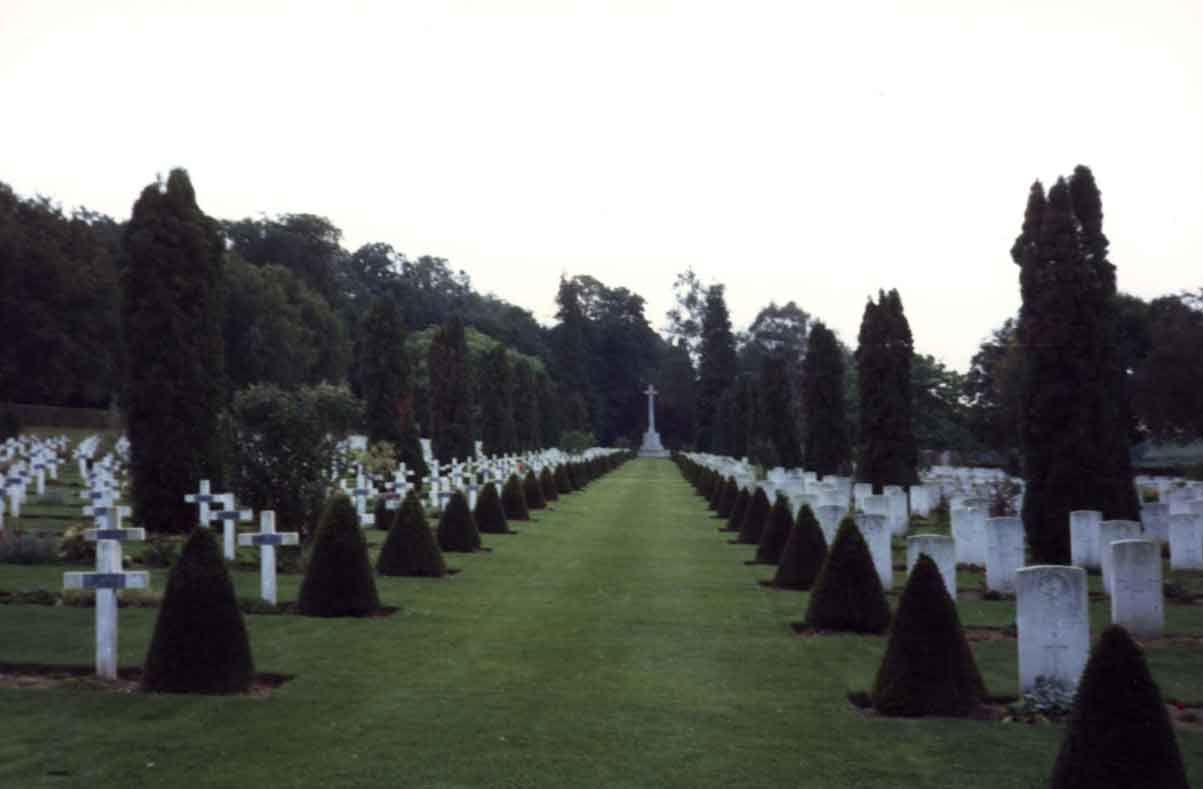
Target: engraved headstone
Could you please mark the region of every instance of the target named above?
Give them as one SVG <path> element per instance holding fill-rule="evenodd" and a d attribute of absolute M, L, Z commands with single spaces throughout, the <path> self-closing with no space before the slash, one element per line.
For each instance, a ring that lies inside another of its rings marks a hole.
<path fill-rule="evenodd" d="M 829 547 L 833 544 L 839 525 L 848 512 L 847 508 L 836 505 L 825 505 L 812 508 Z"/>
<path fill-rule="evenodd" d="M 891 554 L 891 535 L 885 515 L 867 514 L 857 514 L 856 519 L 856 524 L 868 546 L 884 590 L 888 591 L 892 588 L 893 576 L 893 570 Z"/>
<path fill-rule="evenodd" d="M 955 600 L 957 595 L 956 585 L 955 540 L 949 535 L 921 534 L 907 537 L 907 566 L 908 574 L 913 571 L 914 566 L 920 555 L 926 554 L 934 561 L 940 572 L 950 597 Z"/>
<path fill-rule="evenodd" d="M 1170 554 L 1170 566 L 1172 570 L 1196 570 L 1203 569 L 1203 516 L 1194 514 L 1173 514 L 1169 518 Z"/>
<path fill-rule="evenodd" d="M 1160 638 L 1164 629 L 1164 613 L 1160 545 L 1154 540 L 1133 539 L 1116 541 L 1111 544 L 1112 558 L 1112 574 L 1111 614 L 1112 624 L 1123 625 L 1135 638 Z"/>
<path fill-rule="evenodd" d="M 963 564 L 981 566 L 985 565 L 986 544 L 985 521 L 985 511 L 973 508 L 953 508 L 951 512 L 951 530 L 956 543 L 957 564 Z"/>
<path fill-rule="evenodd" d="M 1016 571 L 1025 565 L 1025 561 L 1023 524 L 1019 517 L 998 517 L 986 519 L 987 546 L 986 569 L 986 583 L 989 590 L 996 592 L 1009 594 L 1014 592 L 1014 580 Z"/>
<path fill-rule="evenodd" d="M 1120 540 L 1140 539 L 1142 535 L 1139 522 L 1127 520 L 1106 520 L 1099 523 L 1100 561 L 1104 591 L 1111 594 L 1112 554 L 1110 547 L 1113 542 Z"/>
<path fill-rule="evenodd" d="M 1094 510 L 1079 510 L 1070 512 L 1070 527 L 1071 561 L 1073 565 L 1085 568 L 1099 568 L 1099 560 L 1098 526 L 1102 519 L 1102 512 Z"/>
<path fill-rule="evenodd" d="M 1076 688 L 1087 659 L 1089 650 L 1089 620 L 1086 575 L 1085 570 L 1077 567 L 1037 565 L 1020 569 L 1016 574 L 1018 648 L 1018 660 L 1021 692 L 1027 692 L 1035 688 L 1037 677 L 1062 681 Z"/>
<path fill-rule="evenodd" d="M 1141 521 L 1145 537 L 1154 540 L 1160 544 L 1168 544 L 1169 540 L 1168 525 L 1169 510 L 1168 504 L 1158 503 L 1148 503 L 1141 506 Z"/>

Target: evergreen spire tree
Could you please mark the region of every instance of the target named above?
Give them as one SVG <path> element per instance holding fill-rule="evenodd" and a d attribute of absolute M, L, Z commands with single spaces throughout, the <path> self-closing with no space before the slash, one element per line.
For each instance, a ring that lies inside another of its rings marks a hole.
<path fill-rule="evenodd" d="M 540 448 L 547 447 L 556 447 L 560 444 L 562 407 L 555 392 L 555 386 L 546 374 L 541 373 L 536 376 L 537 407 L 539 419 Z"/>
<path fill-rule="evenodd" d="M 567 407 L 562 410 L 563 419 L 562 430 L 590 431 L 588 404 L 592 398 L 589 325 L 580 302 L 580 287 L 575 281 L 562 276 L 557 293 L 557 319 L 561 322 L 553 329 L 552 338 L 556 371 L 563 389 Z"/>
<path fill-rule="evenodd" d="M 474 455 L 471 418 L 473 408 L 464 325 L 458 317 L 452 317 L 434 334 L 429 353 L 431 412 L 431 434 L 434 454 L 442 461 L 448 462 L 453 458 L 468 458 Z"/>
<path fill-rule="evenodd" d="M 526 362 L 519 361 L 514 364 L 514 389 L 513 412 L 516 429 L 516 446 L 522 451 L 536 451 L 544 448 L 539 409 L 539 395 L 534 373 Z"/>
<path fill-rule="evenodd" d="M 414 395 L 408 355 L 405 349 L 405 332 L 399 306 L 390 298 L 382 296 L 375 300 L 365 321 L 357 365 L 360 392 L 363 399 L 366 428 L 370 442 L 387 441 L 395 447 L 399 459 L 420 478 L 426 476 L 427 472 L 414 421 Z"/>
<path fill-rule="evenodd" d="M 802 453 L 796 433 L 796 425 L 793 415 L 793 399 L 792 388 L 788 379 L 786 361 L 783 356 L 773 354 L 765 358 L 762 364 L 760 384 L 760 393 L 765 431 L 775 450 L 776 464 L 790 469 L 802 466 Z"/>
<path fill-rule="evenodd" d="M 715 451 L 718 445 L 719 427 L 718 419 L 719 401 L 724 391 L 734 379 L 737 367 L 734 336 L 731 329 L 731 323 L 724 297 L 724 287 L 718 283 L 708 287 L 702 324 L 702 338 L 700 347 L 699 386 L 697 413 L 698 434 L 697 445 L 699 451 L 708 452 Z"/>
<path fill-rule="evenodd" d="M 835 336 L 823 323 L 817 321 L 812 325 L 808 340 L 808 349 L 802 365 L 802 406 L 806 431 L 802 466 L 822 477 L 842 474 L 851 467 L 851 448 L 847 430 L 844 357 Z"/>
<path fill-rule="evenodd" d="M 911 485 L 917 483 L 917 450 L 912 427 L 910 369 L 913 346 L 908 324 L 902 310 L 901 299 L 895 289 L 888 293 L 879 292 L 878 302 L 867 301 L 858 338 L 857 358 L 861 429 L 861 458 L 857 470 L 857 480 L 872 484 L 877 491 L 886 485 Z"/>
<path fill-rule="evenodd" d="M 482 366 L 481 407 L 481 439 L 486 453 L 493 455 L 510 454 L 519 450 L 514 410 L 514 376 L 507 349 L 499 343 L 485 356 Z"/>
<path fill-rule="evenodd" d="M 159 532 L 185 532 L 196 518 L 183 496 L 203 478 L 220 481 L 222 446 L 218 418 L 223 402 L 224 371 L 220 294 L 222 271 L 222 246 L 215 222 L 200 211 L 187 172 L 176 168 L 164 183 L 147 185 L 136 202 L 123 239 L 128 262 L 122 276 L 123 291 L 122 316 L 129 365 L 125 394 L 125 410 L 130 449 L 130 471 L 135 519 L 145 528 Z"/>

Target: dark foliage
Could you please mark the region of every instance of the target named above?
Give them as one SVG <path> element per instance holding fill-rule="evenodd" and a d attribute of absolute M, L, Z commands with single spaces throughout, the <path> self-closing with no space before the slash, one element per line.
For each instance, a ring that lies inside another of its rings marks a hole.
<path fill-rule="evenodd" d="M 747 490 L 741 488 L 738 492 L 729 516 L 727 519 L 726 530 L 738 532 L 747 512 L 751 498 Z"/>
<path fill-rule="evenodd" d="M 492 484 L 484 484 L 478 495 L 474 515 L 478 529 L 483 534 L 506 534 L 511 533 L 508 523 L 496 485 Z"/>
<path fill-rule="evenodd" d="M 433 338 L 429 354 L 431 434 L 434 453 L 442 462 L 448 462 L 453 458 L 469 458 L 474 452 L 471 418 L 473 403 L 463 321 L 453 317 L 443 325 Z"/>
<path fill-rule="evenodd" d="M 873 705 L 878 711 L 891 716 L 912 716 L 933 715 L 963 717 L 973 713 L 985 695 L 985 687 L 964 634 L 954 602 L 947 592 L 941 575 L 934 561 L 926 555 L 920 555 L 903 590 L 890 631 L 889 641 L 872 690 Z"/>
<path fill-rule="evenodd" d="M 143 682 L 145 689 L 154 692 L 224 694 L 244 692 L 254 679 L 254 667 L 248 637 L 232 584 L 217 544 L 208 531 L 197 529 L 190 536 L 169 576 L 146 659 Z"/>
<path fill-rule="evenodd" d="M 503 509 L 508 520 L 514 520 L 525 521 L 530 519 L 529 509 L 526 498 L 524 485 L 517 475 L 513 474 L 506 481 L 502 489 L 501 497 Z"/>
<path fill-rule="evenodd" d="M 821 322 L 815 322 L 811 328 L 808 340 L 808 349 L 802 364 L 802 396 L 803 422 L 806 428 L 803 456 L 803 466 L 818 473 L 820 477 L 847 472 L 851 464 L 851 446 L 849 438 L 845 398 L 845 376 L 844 355 L 833 332 Z"/>
<path fill-rule="evenodd" d="M 890 609 L 869 549 L 852 517 L 847 517 L 841 524 L 817 579 L 812 588 L 805 621 L 812 627 L 822 630 L 877 634 L 884 633 L 890 625 Z"/>
<path fill-rule="evenodd" d="M 439 547 L 445 552 L 472 552 L 482 549 L 481 537 L 474 517 L 468 506 L 466 497 L 461 491 L 455 491 L 447 502 L 440 517 L 437 529 Z"/>
<path fill-rule="evenodd" d="M 701 329 L 697 414 L 698 434 L 696 444 L 700 451 L 714 451 L 718 449 L 719 422 L 719 400 L 731 380 L 735 377 L 737 366 L 734 337 L 722 285 L 716 284 L 707 289 Z"/>
<path fill-rule="evenodd" d="M 364 402 L 364 419 L 369 442 L 387 441 L 392 444 L 400 460 L 420 478 L 425 477 L 427 472 L 415 423 L 414 387 L 411 379 L 409 359 L 405 347 L 405 332 L 399 305 L 389 298 L 381 297 L 373 304 L 363 327 L 356 368 L 359 393 Z"/>
<path fill-rule="evenodd" d="M 796 522 L 783 549 L 776 574 L 773 580 L 775 586 L 788 589 L 807 590 L 813 585 L 827 556 L 828 549 L 822 529 L 809 505 L 803 504 L 799 511 Z"/>
<path fill-rule="evenodd" d="M 746 512 L 740 524 L 738 542 L 754 545 L 758 544 L 762 533 L 769 519 L 771 505 L 764 490 L 758 486 L 752 495 Z"/>
<path fill-rule="evenodd" d="M 788 501 L 783 495 L 778 494 L 770 512 L 769 516 L 761 534 L 755 559 L 756 562 L 777 565 L 781 557 L 784 548 L 793 527 L 793 519 Z"/>
<path fill-rule="evenodd" d="M 760 393 L 764 424 L 764 433 L 775 449 L 776 465 L 792 468 L 801 467 L 803 459 L 802 450 L 797 435 L 793 386 L 787 372 L 787 362 L 783 356 L 772 354 L 764 358 L 760 376 Z"/>
<path fill-rule="evenodd" d="M 415 490 L 411 489 L 403 501 L 399 511 L 387 511 L 392 515 L 389 532 L 381 548 L 376 567 L 378 574 L 392 576 L 442 577 L 448 573 L 441 551 L 427 522 L 423 508 Z M 378 513 L 377 524 L 381 521 Z"/>
<path fill-rule="evenodd" d="M 716 514 L 721 518 L 727 518 L 730 516 L 739 492 L 738 486 L 733 478 L 726 478 L 722 484 L 722 494 L 716 509 Z"/>
<path fill-rule="evenodd" d="M 514 410 L 514 378 L 508 352 L 503 345 L 497 345 L 483 358 L 482 381 L 486 383 L 480 387 L 481 427 L 481 438 L 486 452 L 493 455 L 510 454 L 519 450 Z"/>
<path fill-rule="evenodd" d="M 913 341 L 898 291 L 879 292 L 878 302 L 867 301 L 862 319 L 856 352 L 860 418 L 860 461 L 857 467 L 857 480 L 872 484 L 877 491 L 886 485 L 917 485 L 918 454 L 912 424 L 911 366 L 913 351 Z"/>
<path fill-rule="evenodd" d="M 546 465 L 540 472 L 539 479 L 545 502 L 549 504 L 557 500 L 559 496 L 553 473 Z"/>
<path fill-rule="evenodd" d="M 528 511 L 533 510 L 540 510 L 546 508 L 546 502 L 539 479 L 533 471 L 528 471 L 522 483 L 527 507 Z"/>
<path fill-rule="evenodd" d="M 350 498 L 337 494 L 328 501 L 310 550 L 310 558 L 299 596 L 298 607 L 301 614 L 318 617 L 347 617 L 364 616 L 377 610 L 380 606 L 365 538 L 358 524 L 358 516 Z"/>

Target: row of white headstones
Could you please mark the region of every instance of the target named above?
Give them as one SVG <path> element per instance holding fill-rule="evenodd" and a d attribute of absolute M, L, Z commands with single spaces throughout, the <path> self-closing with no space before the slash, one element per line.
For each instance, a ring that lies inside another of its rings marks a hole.
<path fill-rule="evenodd" d="M 985 565 L 987 590 L 1016 595 L 1020 684 L 1024 692 L 1035 687 L 1038 676 L 1076 685 L 1089 651 L 1089 617 L 1086 569 L 1101 569 L 1104 590 L 1111 600 L 1111 622 L 1125 626 L 1137 638 L 1160 638 L 1164 630 L 1161 544 L 1170 544 L 1172 569 L 1203 569 L 1203 486 L 1170 487 L 1159 485 L 1163 503 L 1144 506 L 1141 521 L 1103 520 L 1100 511 L 1073 511 L 1069 519 L 1073 566 L 1025 566 L 1023 521 L 1018 517 L 987 517 L 989 501 L 975 494 L 985 492 L 971 484 L 969 495 L 953 494 L 952 535 L 915 535 L 907 538 L 907 572 L 911 571 L 919 556 L 926 554 L 936 563 L 951 598 L 956 599 L 956 565 Z M 811 505 L 829 546 L 854 499 L 863 510 L 853 517 L 867 544 L 884 589 L 893 587 L 891 537 L 909 529 L 908 490 L 899 487 L 877 496 L 857 490 L 845 478 L 821 484 L 810 473 L 786 472 L 759 483 L 743 478 L 746 489 L 762 486 L 770 496 L 779 491 L 789 497 L 795 517 L 803 502 Z M 698 456 L 694 458 L 723 473 L 741 469 L 732 459 Z M 912 498 L 919 487 L 924 507 L 930 503 L 926 494 L 933 486 L 915 486 L 909 490 Z M 934 486 L 946 494 L 948 479 Z M 901 490 L 902 513 L 896 505 Z M 797 494 L 796 479 L 805 492 Z"/>

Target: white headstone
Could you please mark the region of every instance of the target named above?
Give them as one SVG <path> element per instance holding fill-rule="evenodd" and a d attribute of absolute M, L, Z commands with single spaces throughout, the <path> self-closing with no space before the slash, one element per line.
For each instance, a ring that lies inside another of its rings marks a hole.
<path fill-rule="evenodd" d="M 1016 574 L 1018 649 L 1018 657 L 1021 693 L 1035 689 L 1037 677 L 1062 681 L 1076 688 L 1087 659 L 1090 643 L 1086 571 L 1078 567 L 1037 565 L 1020 569 Z"/>
<path fill-rule="evenodd" d="M 836 505 L 825 505 L 812 508 L 829 547 L 833 544 L 840 523 L 847 514 L 847 508 Z"/>
<path fill-rule="evenodd" d="M 1140 539 L 1142 535 L 1139 522 L 1126 520 L 1100 521 L 1099 527 L 1100 561 L 1102 572 L 1102 580 L 1104 589 L 1109 595 L 1111 592 L 1112 554 L 1110 546 L 1114 541 Z"/>
<path fill-rule="evenodd" d="M 986 581 L 988 590 L 1009 594 L 1014 592 L 1015 572 L 1025 565 L 1024 534 L 1022 520 L 1017 517 L 998 517 L 986 519 L 987 546 L 986 569 Z"/>
<path fill-rule="evenodd" d="M 1085 568 L 1096 568 L 1100 566 L 1098 526 L 1102 519 L 1102 512 L 1094 510 L 1080 510 L 1070 512 L 1070 527 L 1071 561 L 1073 565 Z"/>
<path fill-rule="evenodd" d="M 1145 537 L 1156 541 L 1161 544 L 1168 544 L 1169 540 L 1169 509 L 1168 504 L 1158 503 L 1149 503 L 1141 506 L 1141 521 Z"/>
<path fill-rule="evenodd" d="M 867 544 L 884 590 L 888 591 L 892 588 L 893 578 L 893 570 L 891 552 L 891 535 L 885 515 L 865 514 L 857 514 L 856 519 L 856 524 Z"/>
<path fill-rule="evenodd" d="M 1170 567 L 1174 570 L 1196 570 L 1203 569 L 1203 516 L 1192 514 L 1173 514 L 1169 518 L 1170 554 Z"/>
<path fill-rule="evenodd" d="M 1112 568 L 1111 617 L 1113 624 L 1123 625 L 1135 638 L 1159 638 L 1164 632 L 1164 609 L 1160 544 L 1151 540 L 1117 540 L 1111 544 Z"/>
<path fill-rule="evenodd" d="M 973 508 L 953 508 L 951 512 L 951 527 L 956 546 L 957 564 L 985 566 L 986 556 L 985 510 Z"/>
<path fill-rule="evenodd" d="M 933 560 L 938 568 L 943 579 L 946 589 L 953 600 L 957 598 L 956 582 L 955 541 L 950 535 L 923 534 L 907 537 L 907 569 L 910 574 L 920 555 L 925 554 Z"/>

